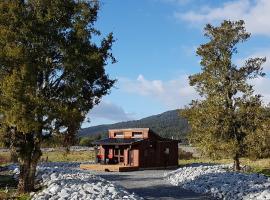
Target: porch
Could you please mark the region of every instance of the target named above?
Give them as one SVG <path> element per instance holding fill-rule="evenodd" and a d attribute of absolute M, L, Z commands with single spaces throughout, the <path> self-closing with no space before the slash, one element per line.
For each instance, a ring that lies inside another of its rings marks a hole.
<path fill-rule="evenodd" d="M 97 157 L 97 163 L 103 164 L 107 166 L 111 166 L 116 165 L 115 168 L 119 168 L 115 171 L 119 171 L 120 168 L 127 167 L 138 167 L 139 163 L 139 158 L 138 154 L 139 152 L 136 145 L 137 142 L 141 141 L 141 139 L 137 139 L 111 138 L 106 138 L 108 139 L 101 140 L 95 143 L 99 145 L 99 151 Z M 113 170 L 114 167 L 108 167 Z M 104 167 L 99 167 L 102 168 Z"/>

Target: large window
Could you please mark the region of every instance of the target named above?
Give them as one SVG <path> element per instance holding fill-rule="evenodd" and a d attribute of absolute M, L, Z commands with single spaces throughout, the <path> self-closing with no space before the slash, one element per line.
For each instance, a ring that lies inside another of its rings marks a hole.
<path fill-rule="evenodd" d="M 114 135 L 114 137 L 121 138 L 125 137 L 124 136 L 124 133 L 122 132 L 115 132 Z"/>
<path fill-rule="evenodd" d="M 142 132 L 132 132 L 132 137 L 137 138 L 142 138 Z"/>

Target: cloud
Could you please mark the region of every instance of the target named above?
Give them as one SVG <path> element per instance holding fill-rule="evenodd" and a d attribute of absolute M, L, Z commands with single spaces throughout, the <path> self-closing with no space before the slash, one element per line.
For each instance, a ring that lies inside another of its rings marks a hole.
<path fill-rule="evenodd" d="M 120 106 L 113 103 L 109 101 L 102 101 L 102 102 L 93 108 L 88 115 L 90 119 L 96 119 L 96 118 L 114 121 L 116 122 L 120 121 L 124 121 L 133 120 L 134 118 L 132 113 L 128 113 Z"/>
<path fill-rule="evenodd" d="M 135 80 L 130 79 L 126 78 L 119 78 L 119 87 L 125 91 L 125 92 L 137 94 L 143 96 L 147 96 L 156 101 L 156 100 L 167 106 L 168 109 L 172 109 L 182 107 L 190 103 L 192 99 L 198 98 L 194 89 L 189 85 L 188 80 L 188 76 L 184 75 L 179 78 L 166 81 L 158 80 L 150 80 L 146 79 L 143 75 L 139 75 L 137 79 Z"/>
<path fill-rule="evenodd" d="M 137 79 L 133 80 L 125 78 L 119 79 L 120 88 L 126 92 L 135 94 L 147 97 L 149 97 L 154 101 L 158 101 L 165 105 L 169 109 L 182 108 L 190 103 L 194 99 L 198 99 L 200 95 L 198 95 L 193 87 L 189 86 L 188 79 L 188 75 L 183 75 L 179 78 L 166 81 L 158 80 L 147 80 L 143 75 L 139 75 Z M 270 103 L 270 78 L 266 77 L 259 77 L 248 82 L 253 85 L 254 85 L 255 93 L 263 95 L 263 102 L 266 104 Z"/>
<path fill-rule="evenodd" d="M 270 102 L 270 86 L 269 88 L 270 83 L 270 79 L 266 77 L 259 77 L 261 78 L 257 78 L 250 81 L 251 84 L 254 85 L 255 93 L 257 94 L 261 94 L 262 96 L 263 101 L 265 104 L 269 104 Z"/>
<path fill-rule="evenodd" d="M 191 10 L 185 13 L 175 12 L 174 16 L 178 19 L 194 23 L 211 23 L 223 20 L 225 19 L 230 20 L 238 20 L 242 19 L 246 22 L 246 26 L 247 30 L 253 34 L 256 34 L 270 36 L 270 11 L 269 13 L 270 7 L 270 0 L 254 0 L 256 1 L 248 0 L 237 0 L 224 3 L 221 7 L 212 7 L 205 6 L 198 11 Z"/>

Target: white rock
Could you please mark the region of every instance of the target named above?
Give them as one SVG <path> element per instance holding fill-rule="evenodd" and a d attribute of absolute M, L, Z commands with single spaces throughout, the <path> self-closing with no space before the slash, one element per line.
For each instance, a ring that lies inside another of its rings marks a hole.
<path fill-rule="evenodd" d="M 209 193 L 218 198 L 235 200 L 234 199 L 265 199 L 270 199 L 268 195 L 270 186 L 270 179 L 260 174 L 245 174 L 241 173 L 229 172 L 233 165 L 206 165 L 202 166 L 194 165 L 193 166 L 180 168 L 172 172 L 165 174 L 165 176 L 170 183 L 174 185 L 178 185 L 184 188 L 192 190 L 196 192 L 203 193 Z"/>

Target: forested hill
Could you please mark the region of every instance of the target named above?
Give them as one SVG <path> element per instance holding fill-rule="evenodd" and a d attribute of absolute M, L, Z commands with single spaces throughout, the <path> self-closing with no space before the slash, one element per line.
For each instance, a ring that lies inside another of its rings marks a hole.
<path fill-rule="evenodd" d="M 79 133 L 79 137 L 83 137 L 93 135 L 102 134 L 103 137 L 108 136 L 106 135 L 108 130 L 108 129 L 129 128 L 150 128 L 163 137 L 178 139 L 182 139 L 185 138 L 188 128 L 187 120 L 184 119 L 179 116 L 179 110 L 172 110 L 156 115 L 155 115 L 138 120 L 123 122 L 112 124 L 95 126 L 82 129 L 81 129 Z"/>

